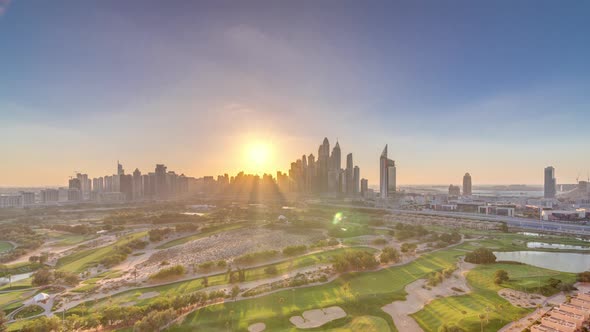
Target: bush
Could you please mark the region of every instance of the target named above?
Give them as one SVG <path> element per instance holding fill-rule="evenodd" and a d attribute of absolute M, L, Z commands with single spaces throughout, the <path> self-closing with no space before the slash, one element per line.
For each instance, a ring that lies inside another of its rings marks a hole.
<path fill-rule="evenodd" d="M 279 272 L 278 271 L 275 265 L 273 265 L 266 267 L 264 270 L 266 274 L 271 275 L 275 275 Z"/>
<path fill-rule="evenodd" d="M 53 274 L 48 268 L 44 267 L 35 272 L 33 275 L 32 285 L 35 286 L 42 286 L 47 285 L 53 282 L 54 278 Z"/>
<path fill-rule="evenodd" d="M 294 245 L 296 246 L 291 246 L 285 247 L 282 251 L 283 254 L 289 256 L 305 253 L 307 250 L 307 246 L 303 245 Z"/>
<path fill-rule="evenodd" d="M 338 255 L 333 258 L 333 268 L 339 272 L 343 272 L 353 270 L 364 270 L 373 269 L 378 266 L 379 263 L 371 253 L 363 251 L 359 252 L 346 252 Z"/>
<path fill-rule="evenodd" d="M 479 264 L 488 264 L 496 262 L 496 257 L 490 249 L 484 248 L 478 248 L 472 252 L 468 253 L 465 257 L 465 261 L 470 263 Z"/>
<path fill-rule="evenodd" d="M 406 253 L 413 252 L 416 250 L 417 246 L 417 244 L 413 243 L 402 243 L 401 248 L 401 252 Z"/>
<path fill-rule="evenodd" d="M 577 275 L 577 281 L 582 282 L 590 282 L 590 271 L 584 271 L 586 272 L 582 272 Z"/>
<path fill-rule="evenodd" d="M 383 245 L 387 244 L 387 240 L 383 238 L 378 238 L 374 240 L 373 239 L 372 244 L 377 245 Z"/>
<path fill-rule="evenodd" d="M 494 283 L 498 285 L 503 284 L 501 283 L 505 282 L 509 281 L 509 276 L 507 271 L 501 269 L 496 271 L 494 277 Z"/>
<path fill-rule="evenodd" d="M 186 272 L 185 268 L 181 265 L 177 265 L 175 266 L 163 269 L 149 276 L 150 279 L 162 279 L 175 276 L 181 276 L 186 273 Z"/>
<path fill-rule="evenodd" d="M 394 248 L 390 247 L 384 247 L 380 255 L 380 263 L 398 262 L 400 257 L 400 255 L 398 251 Z"/>

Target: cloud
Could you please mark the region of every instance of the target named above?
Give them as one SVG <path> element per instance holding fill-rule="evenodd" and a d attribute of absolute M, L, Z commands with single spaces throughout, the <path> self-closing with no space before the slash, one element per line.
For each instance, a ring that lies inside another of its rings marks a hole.
<path fill-rule="evenodd" d="M 4 15 L 6 13 L 9 6 L 11 2 L 11 0 L 0 0 L 0 17 Z"/>

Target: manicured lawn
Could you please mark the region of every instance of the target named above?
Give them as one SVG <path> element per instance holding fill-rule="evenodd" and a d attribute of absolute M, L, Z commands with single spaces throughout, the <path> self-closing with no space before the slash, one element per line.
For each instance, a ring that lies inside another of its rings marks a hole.
<path fill-rule="evenodd" d="M 32 305 L 24 308 L 15 315 L 15 318 L 19 319 L 28 318 L 40 314 L 45 311 L 44 310 L 43 308 L 37 305 Z"/>
<path fill-rule="evenodd" d="M 296 269 L 323 263 L 328 263 L 330 258 L 336 255 L 349 251 L 349 252 L 366 251 L 374 253 L 376 249 L 359 247 L 360 248 L 341 248 L 324 252 L 307 255 L 290 260 L 274 264 L 248 269 L 246 269 L 246 281 L 252 281 L 272 277 L 266 274 L 265 268 L 271 265 L 277 266 L 277 275 Z M 154 298 L 140 300 L 136 299 L 142 294 L 149 292 L 158 292 L 160 297 L 170 298 L 177 295 L 186 294 L 197 291 L 203 288 L 202 284 L 203 278 L 199 278 L 191 280 L 178 282 L 161 286 L 150 287 L 124 292 L 114 295 L 108 299 L 109 304 L 120 304 L 132 302 L 139 306 L 146 305 L 155 300 Z M 230 283 L 226 273 L 222 272 L 219 274 L 208 277 L 208 282 L 209 286 L 225 285 Z M 100 307 L 107 304 L 106 300 L 102 300 L 88 307 Z M 91 282 L 85 281 L 89 284 L 81 287 L 90 289 Z"/>
<path fill-rule="evenodd" d="M 67 246 L 74 245 L 99 237 L 95 234 L 80 235 L 74 234 L 69 234 L 61 236 L 59 242 L 56 243 L 57 246 Z"/>
<path fill-rule="evenodd" d="M 430 272 L 434 270 L 440 270 L 455 265 L 458 256 L 464 255 L 464 251 L 451 249 L 424 255 L 411 263 L 374 272 L 355 273 L 347 274 L 330 283 L 319 286 L 286 290 L 253 299 L 234 302 L 229 302 L 205 308 L 190 314 L 180 326 L 173 327 L 170 331 L 190 331 L 194 330 L 223 331 L 228 323 L 237 329 L 244 330 L 252 323 L 263 322 L 267 325 L 267 329 L 273 331 L 289 331 L 294 330 L 294 326 L 289 322 L 289 318 L 294 315 L 299 315 L 306 310 L 336 305 L 340 306 L 354 319 L 361 316 L 377 316 L 387 323 L 390 329 L 395 330 L 391 317 L 381 310 L 382 306 L 395 300 L 401 300 L 405 298 L 405 286 L 416 279 L 423 278 Z"/>
<path fill-rule="evenodd" d="M 14 246 L 10 243 L 6 241 L 0 241 L 0 254 L 11 250 L 13 247 Z"/>
<path fill-rule="evenodd" d="M 156 249 L 165 249 L 179 245 L 198 239 L 210 236 L 211 235 L 228 231 L 244 227 L 244 224 L 234 224 L 230 225 L 224 226 L 217 228 L 217 227 L 204 232 L 188 236 L 176 239 L 162 244 L 156 247 Z"/>
<path fill-rule="evenodd" d="M 96 264 L 102 260 L 115 252 L 115 247 L 127 244 L 129 241 L 136 239 L 141 238 L 147 235 L 147 232 L 138 232 L 123 237 L 114 243 L 100 248 L 95 248 L 81 251 L 59 259 L 57 264 L 57 268 L 62 271 L 81 272 L 93 265 Z"/>
<path fill-rule="evenodd" d="M 425 331 L 436 331 L 443 323 L 454 324 L 468 331 L 481 330 L 479 314 L 485 314 L 484 331 L 496 331 L 510 321 L 514 320 L 532 311 L 531 309 L 526 309 L 513 306 L 497 294 L 498 290 L 505 288 L 512 288 L 523 291 L 534 290 L 538 287 L 540 281 L 542 286 L 551 277 L 563 280 L 565 282 L 575 282 L 575 275 L 571 273 L 565 273 L 524 265 L 496 263 L 498 264 L 480 265 L 468 273 L 467 278 L 473 292 L 465 295 L 438 299 L 433 301 L 422 310 L 413 315 L 416 320 Z M 499 268 L 507 271 L 512 281 L 499 285 L 494 284 L 494 274 Z M 486 319 L 489 314 L 489 323 Z"/>
<path fill-rule="evenodd" d="M 357 331 L 368 332 L 374 332 L 389 331 L 389 326 L 386 320 L 382 318 L 374 316 L 361 316 L 353 318 L 351 322 L 341 327 L 329 329 L 323 329 L 324 331 L 331 332 L 353 332 Z"/>

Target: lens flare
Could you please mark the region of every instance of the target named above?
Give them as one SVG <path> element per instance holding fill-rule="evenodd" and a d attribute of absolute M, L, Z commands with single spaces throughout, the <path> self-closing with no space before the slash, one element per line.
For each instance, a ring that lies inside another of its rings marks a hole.
<path fill-rule="evenodd" d="M 341 222 L 343 218 L 343 214 L 340 212 L 338 212 L 334 215 L 332 223 L 335 225 L 340 223 Z"/>

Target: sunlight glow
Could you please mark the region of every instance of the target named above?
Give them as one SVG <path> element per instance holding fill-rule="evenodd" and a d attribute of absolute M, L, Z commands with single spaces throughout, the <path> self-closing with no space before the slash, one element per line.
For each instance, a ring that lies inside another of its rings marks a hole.
<path fill-rule="evenodd" d="M 268 144 L 261 142 L 255 142 L 257 143 L 250 144 L 247 148 L 246 154 L 248 162 L 248 168 L 252 171 L 257 173 L 261 173 L 265 171 L 269 166 L 269 162 L 271 158 L 271 148 Z"/>

